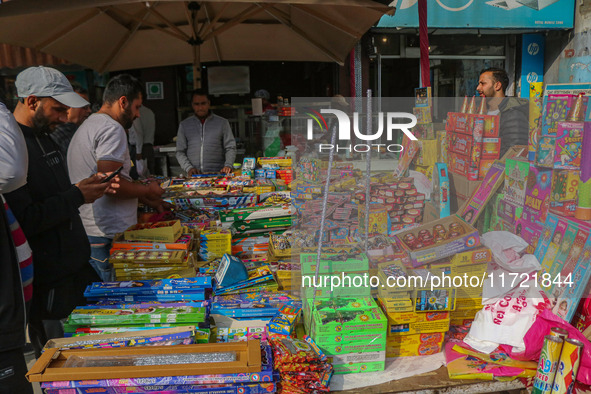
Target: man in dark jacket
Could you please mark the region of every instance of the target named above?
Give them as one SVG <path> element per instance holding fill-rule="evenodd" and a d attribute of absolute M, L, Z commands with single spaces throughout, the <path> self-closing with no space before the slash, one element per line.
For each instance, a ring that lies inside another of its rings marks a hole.
<path fill-rule="evenodd" d="M 26 381 L 25 376 L 27 369 L 23 352 L 23 348 L 25 344 L 26 318 L 25 302 L 31 295 L 32 268 L 30 248 L 22 235 L 22 231 L 4 201 L 2 194 L 10 192 L 23 186 L 26 182 L 27 160 L 27 155 L 25 142 L 13 116 L 0 101 L 0 264 L 0 393 L 14 393 L 33 394 L 32 385 Z"/>
<path fill-rule="evenodd" d="M 99 279 L 89 263 L 90 247 L 77 209 L 85 203 L 90 203 L 103 195 L 105 191 L 114 192 L 117 185 L 101 182 L 105 175 L 95 174 L 73 186 L 70 182 L 60 150 L 48 134 L 65 121 L 68 107 L 84 107 L 89 103 L 74 92 L 66 77 L 55 69 L 44 67 L 31 67 L 17 75 L 16 84 L 19 101 L 13 114 L 25 138 L 28 154 L 27 184 L 5 195 L 6 200 L 21 226 L 33 252 L 35 272 L 29 327 L 31 341 L 38 357 L 42 347 L 48 339 L 64 335 L 60 320 L 67 317 L 74 307 L 84 302 L 83 293 L 86 285 Z"/>
<path fill-rule="evenodd" d="M 529 117 L 529 105 L 526 99 L 504 96 L 509 82 L 509 78 L 505 70 L 498 68 L 490 68 L 481 72 L 477 89 L 478 93 L 483 97 L 487 97 L 488 114 L 495 115 L 500 115 L 500 125 L 499 130 L 501 141 L 501 158 L 510 147 L 517 145 L 528 145 Z"/>

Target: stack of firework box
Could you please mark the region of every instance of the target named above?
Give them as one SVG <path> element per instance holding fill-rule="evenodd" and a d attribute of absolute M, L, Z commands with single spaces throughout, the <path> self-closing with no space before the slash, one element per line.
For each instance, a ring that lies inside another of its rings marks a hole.
<path fill-rule="evenodd" d="M 295 235 L 291 229 L 282 234 L 271 233 L 269 237 L 269 242 L 268 259 L 272 268 L 280 290 L 299 293 L 301 282 L 301 269 L 299 261 L 296 261 L 299 254 L 299 249 L 292 248 L 292 242 Z M 291 254 L 295 252 L 295 255 Z"/>
<path fill-rule="evenodd" d="M 387 317 L 388 322 L 386 352 L 386 357 L 398 357 L 428 355 L 440 352 L 442 347 L 445 334 L 449 328 L 450 321 L 449 312 L 453 307 L 453 296 L 450 289 L 435 289 L 431 291 L 426 282 L 409 281 L 409 275 L 420 276 L 424 275 L 424 269 L 410 270 L 399 260 L 397 261 L 380 264 L 378 274 L 381 284 L 378 288 L 378 300 Z"/>
<path fill-rule="evenodd" d="M 283 180 L 283 184 L 288 185 L 292 182 L 293 178 L 292 159 L 289 157 L 261 157 L 257 159 L 257 164 L 261 167 L 258 169 L 254 169 L 253 172 L 255 179 Z M 245 173 L 243 169 L 243 174 Z"/>
<path fill-rule="evenodd" d="M 232 235 L 229 230 L 221 229 L 211 229 L 207 230 L 204 230 L 200 232 L 199 256 L 201 260 L 206 261 L 221 258 L 224 254 L 232 252 Z"/>
<path fill-rule="evenodd" d="M 160 279 L 174 274 L 184 277 L 191 277 L 195 276 L 194 264 L 195 260 L 194 251 L 195 246 L 194 235 L 187 229 L 182 227 L 179 220 L 171 221 L 146 223 L 133 226 L 122 234 L 117 234 L 113 241 L 109 262 L 113 265 L 116 279 L 125 280 Z"/>
<path fill-rule="evenodd" d="M 427 265 L 432 272 L 440 273 L 444 273 L 450 277 L 455 293 L 455 308 L 450 313 L 450 326 L 449 337 L 458 340 L 462 340 L 467 334 L 474 318 L 477 312 L 482 309 L 483 284 L 489 264 L 492 260 L 492 254 L 491 250 L 483 246 L 474 249 L 458 253 L 450 258 L 445 259 L 441 261 Z"/>
<path fill-rule="evenodd" d="M 196 327 L 195 338 L 197 342 L 208 342 L 209 336 L 209 301 L 212 291 L 211 277 L 200 277 L 176 279 L 148 280 L 94 283 L 87 288 L 84 295 L 91 304 L 76 307 L 64 325 L 64 330 L 67 336 L 94 334 L 111 334 L 165 327 L 169 327 L 193 325 Z"/>
<path fill-rule="evenodd" d="M 393 234 L 405 228 L 421 223 L 422 221 L 425 203 L 425 195 L 418 192 L 414 184 L 413 178 L 386 178 L 370 185 L 371 189 L 370 194 L 370 207 L 369 234 Z M 359 201 L 359 223 L 360 233 L 365 233 L 365 191 L 357 191 L 355 195 L 356 200 Z"/>
<path fill-rule="evenodd" d="M 386 318 L 371 296 L 369 285 L 363 282 L 367 276 L 369 261 L 365 253 L 348 251 L 344 249 L 339 253 L 322 253 L 317 270 L 317 253 L 300 253 L 302 274 L 304 315 L 304 321 L 307 332 L 325 354 L 333 366 L 335 374 L 353 373 L 379 371 L 384 369 L 385 363 Z"/>
<path fill-rule="evenodd" d="M 142 393 L 232 393 L 259 394 L 276 392 L 276 377 L 273 370 L 273 352 L 268 344 L 256 340 L 247 342 L 223 344 L 207 344 L 130 348 L 69 350 L 49 349 L 36 363 L 26 376 L 31 382 L 41 382 L 41 386 L 46 393 L 56 394 L 79 393 L 104 393 L 111 394 L 127 392 Z"/>
<path fill-rule="evenodd" d="M 495 115 L 488 115 L 469 113 L 455 113 L 449 112 L 446 123 L 449 171 L 462 176 L 470 180 L 477 180 L 482 178 L 494 161 L 500 157 L 499 117 Z"/>

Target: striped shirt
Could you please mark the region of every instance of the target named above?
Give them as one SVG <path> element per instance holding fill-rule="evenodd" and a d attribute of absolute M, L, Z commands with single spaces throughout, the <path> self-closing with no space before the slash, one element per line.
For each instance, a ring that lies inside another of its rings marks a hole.
<path fill-rule="evenodd" d="M 5 209 L 12 236 L 13 242 L 15 246 L 19 263 L 21 274 L 21 278 L 25 302 L 29 301 L 32 297 L 33 267 L 32 252 L 24 234 L 18 222 L 9 207 L 3 196 L 0 195 Z"/>

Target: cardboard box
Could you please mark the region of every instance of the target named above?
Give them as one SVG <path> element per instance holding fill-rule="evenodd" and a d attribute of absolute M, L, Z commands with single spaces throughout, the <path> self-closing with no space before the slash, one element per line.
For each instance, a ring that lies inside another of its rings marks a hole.
<path fill-rule="evenodd" d="M 447 140 L 448 140 L 448 148 L 450 152 L 454 152 L 463 155 L 471 155 L 472 151 L 473 142 L 473 138 L 471 135 L 449 132 Z"/>
<path fill-rule="evenodd" d="M 498 159 L 500 156 L 501 145 L 500 138 L 483 138 L 482 145 L 482 152 L 481 159 Z"/>
<path fill-rule="evenodd" d="M 147 249 L 183 250 L 186 251 L 193 250 L 194 246 L 194 236 L 192 233 L 184 234 L 173 243 L 159 242 L 131 241 L 125 240 L 123 233 L 115 234 L 115 237 L 112 242 L 111 251 L 118 249 L 126 250 Z"/>
<path fill-rule="evenodd" d="M 124 239 L 128 241 L 155 241 L 160 242 L 173 243 L 178 240 L 182 232 L 182 228 L 179 220 L 174 221 L 146 223 L 133 225 L 124 232 Z"/>
<path fill-rule="evenodd" d="M 432 202 L 426 202 L 425 205 L 423 213 L 423 223 L 425 224 L 430 223 L 439 219 L 440 218 L 439 213 L 439 211 L 437 210 Z"/>
<path fill-rule="evenodd" d="M 486 247 L 482 246 L 472 250 L 468 250 L 463 252 L 458 253 L 451 258 L 450 262 L 452 266 L 462 266 L 476 264 L 487 263 L 492 261 L 492 253 L 490 249 Z"/>
<path fill-rule="evenodd" d="M 349 361 L 346 363 L 333 364 L 334 374 L 364 373 L 367 372 L 377 372 L 385 370 L 385 352 L 382 352 L 384 360 L 383 361 L 365 362 L 357 362 Z M 355 355 L 351 355 L 348 359 L 352 360 L 356 359 Z"/>
<path fill-rule="evenodd" d="M 443 338 L 438 342 L 433 342 L 417 344 L 406 344 L 399 346 L 393 346 L 388 344 L 386 348 L 386 357 L 390 358 L 397 357 L 402 357 L 423 356 L 435 354 L 441 352 L 443 344 Z"/>
<path fill-rule="evenodd" d="M 473 193 L 467 203 L 458 211 L 458 215 L 461 216 L 463 220 L 472 225 L 474 225 L 479 217 L 484 211 L 485 206 L 492 197 L 496 191 L 504 181 L 505 173 L 505 165 L 501 162 L 495 162 L 481 183 Z"/>
<path fill-rule="evenodd" d="M 424 225 L 419 226 L 397 234 L 396 236 L 407 250 L 411 259 L 413 266 L 416 267 L 445 258 L 470 249 L 476 248 L 479 244 L 479 235 L 477 230 L 469 224 L 463 221 L 455 215 Z M 430 233 L 435 226 L 443 226 L 448 238 L 437 243 L 433 241 L 428 242 L 420 237 L 419 233 L 425 231 L 429 234 L 432 241 L 434 236 Z M 456 227 L 457 231 L 451 228 Z"/>
<path fill-rule="evenodd" d="M 449 164 L 448 162 L 450 172 L 462 176 L 467 177 L 469 168 L 470 168 L 471 160 L 470 156 L 466 155 L 459 154 L 454 152 L 448 152 Z"/>
<path fill-rule="evenodd" d="M 260 342 L 256 340 L 246 342 L 187 345 L 101 349 L 66 350 L 62 351 L 56 348 L 46 350 L 26 374 L 26 378 L 32 382 L 132 378 L 216 374 L 232 374 L 256 372 L 261 372 L 261 357 Z M 63 368 L 64 363 L 72 356 L 87 357 L 148 356 L 170 354 L 201 353 L 224 352 L 236 351 L 236 361 L 230 362 L 187 364 L 176 364 L 145 366 L 89 367 L 83 368 Z"/>
<path fill-rule="evenodd" d="M 388 336 L 402 336 L 416 334 L 444 332 L 448 330 L 450 323 L 449 314 L 443 314 L 436 312 L 434 313 L 426 313 L 426 315 L 432 315 L 436 316 L 436 320 L 430 320 L 428 317 L 426 321 L 400 324 L 388 321 Z M 446 317 L 445 319 L 441 319 L 442 317 Z"/>

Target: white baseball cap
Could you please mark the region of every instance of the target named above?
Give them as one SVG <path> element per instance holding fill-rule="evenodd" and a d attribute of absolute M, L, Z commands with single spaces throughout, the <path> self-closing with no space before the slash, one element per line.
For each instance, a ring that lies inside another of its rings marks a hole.
<path fill-rule="evenodd" d="M 50 97 L 69 107 L 76 108 L 84 107 L 91 104 L 74 91 L 70 83 L 64 74 L 54 68 L 39 66 L 34 67 L 29 67 L 17 75 L 15 84 L 17 89 L 18 98 L 25 98 L 33 95 L 39 97 Z"/>

